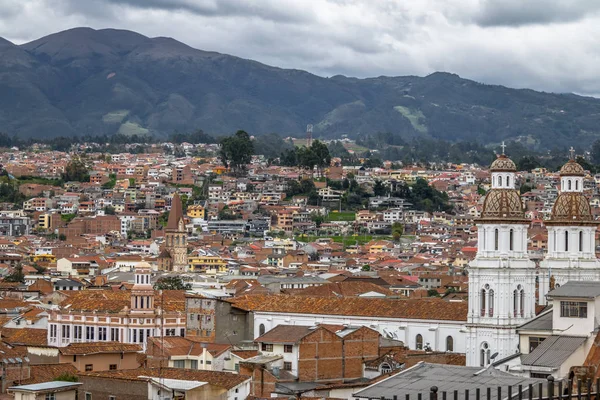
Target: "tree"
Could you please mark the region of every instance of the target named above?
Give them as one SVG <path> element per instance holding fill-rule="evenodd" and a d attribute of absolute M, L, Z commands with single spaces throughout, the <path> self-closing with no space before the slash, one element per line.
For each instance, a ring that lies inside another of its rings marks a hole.
<path fill-rule="evenodd" d="M 25 279 L 22 265 L 19 263 L 14 267 L 13 272 L 5 277 L 4 280 L 5 282 L 9 282 L 24 283 Z"/>
<path fill-rule="evenodd" d="M 520 187 L 520 194 L 523 194 L 528 192 L 532 190 L 533 188 L 533 187 L 527 184 L 522 184 Z"/>
<path fill-rule="evenodd" d="M 375 183 L 373 187 L 373 192 L 375 196 L 383 196 L 387 194 L 388 193 L 388 189 L 381 180 L 375 180 Z"/>
<path fill-rule="evenodd" d="M 370 271 L 371 269 L 370 265 L 366 264 L 361 267 L 361 271 Z"/>
<path fill-rule="evenodd" d="M 169 276 L 165 277 L 160 277 L 154 285 L 154 290 L 189 290 L 193 287 L 190 283 L 186 283 L 180 276 Z"/>
<path fill-rule="evenodd" d="M 316 139 L 311 145 L 310 150 L 313 154 L 314 159 L 316 162 L 316 166 L 322 176 L 323 169 L 331 164 L 331 156 L 327 147 L 324 143 Z"/>
<path fill-rule="evenodd" d="M 107 215 L 115 215 L 116 213 L 116 211 L 114 207 L 110 206 L 106 206 L 105 208 L 104 206 L 104 213 Z"/>
<path fill-rule="evenodd" d="M 427 292 L 427 296 L 430 297 L 438 297 L 440 296 L 438 291 L 434 289 L 429 289 Z"/>
<path fill-rule="evenodd" d="M 58 237 L 60 241 L 65 241 L 67 240 L 67 236 L 64 234 L 59 234 L 59 237 Z"/>
<path fill-rule="evenodd" d="M 230 167 L 236 175 L 240 173 L 245 169 L 246 165 L 250 163 L 254 152 L 254 144 L 247 133 L 245 131 L 239 130 L 232 136 L 227 137 L 221 140 L 220 156 L 223 163 L 226 167 Z"/>
<path fill-rule="evenodd" d="M 62 178 L 65 182 L 72 181 L 85 182 L 89 182 L 89 171 L 86 165 L 82 162 L 80 158 L 75 158 L 68 163 L 65 168 L 65 172 L 62 174 Z"/>

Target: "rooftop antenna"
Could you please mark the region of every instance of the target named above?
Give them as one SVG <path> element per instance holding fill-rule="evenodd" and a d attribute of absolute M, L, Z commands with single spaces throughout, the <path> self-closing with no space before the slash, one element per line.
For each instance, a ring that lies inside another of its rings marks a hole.
<path fill-rule="evenodd" d="M 307 147 L 310 147 L 312 143 L 312 142 L 313 124 L 308 124 L 306 129 L 307 141 Z"/>
<path fill-rule="evenodd" d="M 574 160 L 575 154 L 575 149 L 571 146 L 569 150 L 570 155 L 570 159 L 573 160 Z"/>
<path fill-rule="evenodd" d="M 508 146 L 506 146 L 504 141 L 502 141 L 502 143 L 500 147 L 502 148 L 502 155 L 505 155 L 505 148 Z"/>

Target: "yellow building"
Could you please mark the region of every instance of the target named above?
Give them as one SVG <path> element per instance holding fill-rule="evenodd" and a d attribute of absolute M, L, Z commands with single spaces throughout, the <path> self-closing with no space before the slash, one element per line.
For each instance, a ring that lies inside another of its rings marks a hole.
<path fill-rule="evenodd" d="M 50 228 L 51 218 L 49 213 L 43 213 L 45 214 L 40 214 L 38 218 L 38 228 L 46 230 Z"/>
<path fill-rule="evenodd" d="M 223 260 L 220 256 L 213 254 L 205 254 L 192 255 L 188 257 L 189 270 L 193 272 L 205 271 L 207 274 L 211 274 L 226 273 L 228 268 L 227 267 L 227 261 Z"/>
<path fill-rule="evenodd" d="M 206 213 L 205 208 L 201 205 L 189 205 L 187 209 L 187 216 L 190 218 L 195 218 L 206 219 Z"/>

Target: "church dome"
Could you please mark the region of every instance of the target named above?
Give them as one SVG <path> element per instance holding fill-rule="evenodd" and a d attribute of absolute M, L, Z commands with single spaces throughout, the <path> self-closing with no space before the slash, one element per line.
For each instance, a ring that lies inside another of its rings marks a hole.
<path fill-rule="evenodd" d="M 520 196 L 517 190 L 511 189 L 493 189 L 487 194 L 483 204 L 481 215 L 480 219 L 524 219 L 525 217 Z"/>
<path fill-rule="evenodd" d="M 563 192 L 558 197 L 553 207 L 550 222 L 592 222 L 594 219 L 587 197 L 581 193 L 575 192 Z"/>
<path fill-rule="evenodd" d="M 147 262 L 143 261 L 136 264 L 134 270 L 151 270 L 152 268 L 150 264 Z"/>
<path fill-rule="evenodd" d="M 560 170 L 560 175 L 561 177 L 568 176 L 585 176 L 585 173 L 583 167 L 573 159 L 570 159 Z"/>
<path fill-rule="evenodd" d="M 490 171 L 495 172 L 516 172 L 516 166 L 514 162 L 504 154 L 502 154 L 491 164 Z"/>

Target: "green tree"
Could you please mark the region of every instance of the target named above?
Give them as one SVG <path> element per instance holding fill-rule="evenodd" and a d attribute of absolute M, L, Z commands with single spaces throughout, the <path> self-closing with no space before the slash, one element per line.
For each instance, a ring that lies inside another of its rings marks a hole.
<path fill-rule="evenodd" d="M 370 265 L 366 264 L 361 267 L 361 271 L 370 271 L 371 269 Z"/>
<path fill-rule="evenodd" d="M 221 140 L 220 156 L 223 163 L 226 167 L 230 167 L 236 175 L 244 171 L 246 165 L 250 163 L 254 152 L 254 144 L 249 135 L 245 131 L 239 130 L 232 136 L 227 137 Z"/>
<path fill-rule="evenodd" d="M 386 195 L 389 191 L 388 189 L 382 181 L 377 179 L 374 184 L 373 188 L 373 192 L 375 196 L 382 196 Z"/>
<path fill-rule="evenodd" d="M 25 279 L 23 278 L 25 278 L 22 265 L 19 262 L 14 268 L 11 274 L 7 275 L 4 279 L 5 282 L 7 282 L 24 283 Z"/>
<path fill-rule="evenodd" d="M 191 284 L 184 281 L 182 277 L 178 276 L 168 276 L 166 277 L 162 277 L 158 279 L 154 285 L 154 290 L 189 290 L 193 287 Z"/>
<path fill-rule="evenodd" d="M 58 239 L 61 241 L 65 241 L 67 240 L 67 236 L 64 234 L 59 234 Z"/>
<path fill-rule="evenodd" d="M 438 291 L 434 289 L 429 289 L 427 293 L 427 296 L 430 297 L 439 297 L 440 295 Z"/>
<path fill-rule="evenodd" d="M 533 187 L 527 184 L 522 184 L 520 187 L 520 194 L 523 194 L 528 192 L 532 190 L 533 188 Z"/>
<path fill-rule="evenodd" d="M 80 158 L 74 158 L 65 166 L 65 171 L 62 175 L 62 179 L 66 182 L 71 181 L 85 182 L 89 182 L 89 171 L 87 167 Z"/>
<path fill-rule="evenodd" d="M 110 206 L 106 206 L 105 208 L 104 206 L 104 213 L 107 215 L 115 215 L 116 213 L 116 211 L 114 207 Z"/>

